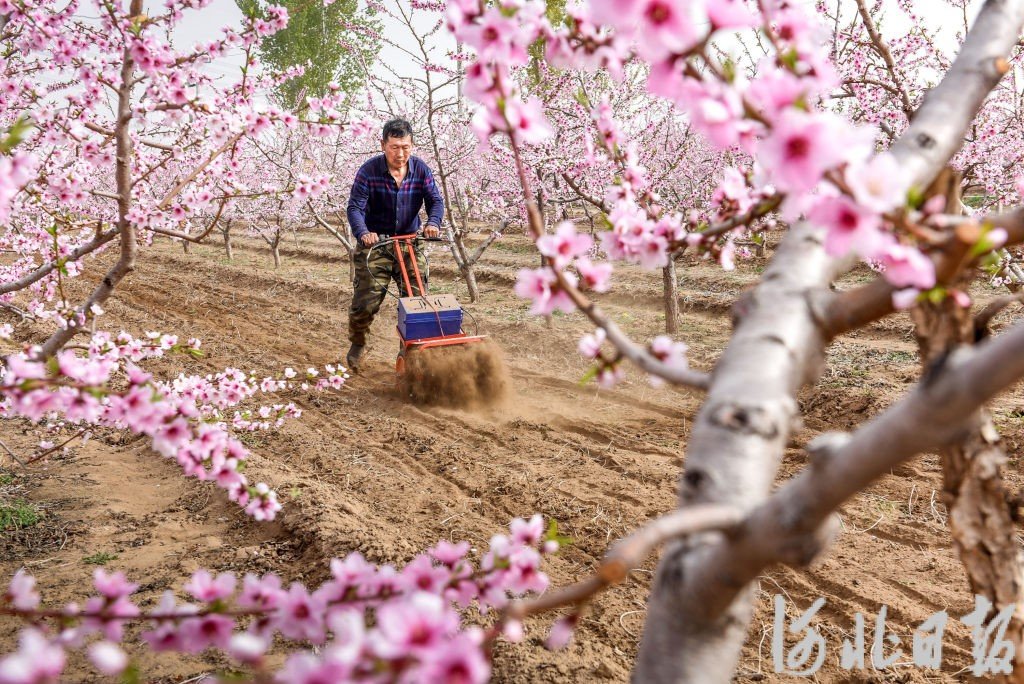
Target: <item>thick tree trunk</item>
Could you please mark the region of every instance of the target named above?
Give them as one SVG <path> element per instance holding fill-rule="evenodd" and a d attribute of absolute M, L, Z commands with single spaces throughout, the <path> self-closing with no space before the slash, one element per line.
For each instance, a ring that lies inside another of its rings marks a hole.
<path fill-rule="evenodd" d="M 959 443 L 941 451 L 944 485 L 943 499 L 948 511 L 948 522 L 954 545 L 965 569 L 972 594 L 984 596 L 999 610 L 1008 605 L 1017 606 L 1004 635 L 1016 645 L 1012 674 L 993 681 L 1024 683 L 1024 556 L 1018 543 L 1010 498 L 1001 475 L 1001 469 L 1007 460 L 999 435 L 987 412 L 983 410 L 977 412 Z M 912 312 L 924 370 L 962 346 L 974 344 L 974 324 L 969 310 L 958 306 L 950 297 L 938 304 L 926 302 Z"/>
<path fill-rule="evenodd" d="M 271 248 L 274 264 L 274 268 L 279 270 L 281 263 L 279 246 L 276 243 L 271 246 Z"/>
<path fill-rule="evenodd" d="M 837 271 L 838 264 L 825 256 L 819 236 L 800 223 L 784 239 L 755 291 L 740 303 L 737 328 L 717 364 L 707 398 L 696 419 L 687 446 L 685 472 L 680 483 L 679 504 L 719 503 L 747 512 L 763 501 L 771 488 L 797 412 L 796 392 L 804 384 L 814 380 L 822 368 L 826 343 L 815 306 Z M 639 682 L 698 682 L 712 684 L 730 682 L 746 636 L 752 609 L 750 575 L 763 566 L 747 554 L 733 559 L 733 567 L 723 570 L 722 562 L 735 540 L 722 544 L 716 535 L 702 535 L 666 545 L 654 579 L 634 679 Z M 1024 19 L 1024 0 L 989 0 L 982 8 L 956 58 L 940 84 L 930 91 L 904 134 L 890 149 L 909 184 L 925 188 L 961 146 L 964 134 L 985 98 L 1006 71 L 1005 57 L 1017 42 Z M 787 548 L 793 562 L 806 562 L 821 546 Z M 784 528 L 799 528 L 802 517 L 785 517 Z M 996 340 L 986 347 L 1003 350 Z M 886 448 L 891 448 L 892 437 L 886 436 Z M 756 527 L 757 518 L 745 523 Z M 800 505 L 813 506 L 813 499 Z"/>
<path fill-rule="evenodd" d="M 674 259 L 670 256 L 667 266 L 663 268 L 663 299 L 665 318 L 665 330 L 667 334 L 674 335 L 678 332 L 680 312 L 678 297 L 678 285 L 676 267 Z"/>

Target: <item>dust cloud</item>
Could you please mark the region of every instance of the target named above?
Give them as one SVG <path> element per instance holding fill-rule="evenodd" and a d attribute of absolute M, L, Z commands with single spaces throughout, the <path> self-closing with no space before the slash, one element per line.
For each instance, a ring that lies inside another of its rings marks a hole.
<path fill-rule="evenodd" d="M 409 352 L 406 359 L 406 369 L 399 383 L 399 391 L 411 401 L 418 404 L 465 409 L 489 407 L 500 403 L 507 397 L 509 389 L 509 377 L 500 347 L 488 339 L 475 343 L 423 349 Z"/>

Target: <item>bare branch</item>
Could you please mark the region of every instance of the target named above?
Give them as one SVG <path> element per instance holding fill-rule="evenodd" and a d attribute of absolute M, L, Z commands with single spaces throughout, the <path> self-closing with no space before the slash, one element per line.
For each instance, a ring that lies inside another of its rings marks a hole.
<path fill-rule="evenodd" d="M 570 586 L 546 593 L 536 599 L 515 601 L 509 604 L 504 611 L 503 618 L 521 620 L 528 616 L 568 605 L 577 605 L 585 602 L 598 592 L 612 585 L 620 583 L 656 549 L 667 541 L 699 533 L 714 531 L 732 532 L 743 518 L 739 510 L 728 506 L 708 505 L 697 505 L 679 509 L 654 519 L 627 537 L 616 542 L 591 577 Z"/>

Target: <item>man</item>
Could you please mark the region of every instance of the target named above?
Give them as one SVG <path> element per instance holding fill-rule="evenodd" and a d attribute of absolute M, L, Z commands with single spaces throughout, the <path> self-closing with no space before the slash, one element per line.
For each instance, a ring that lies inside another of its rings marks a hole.
<path fill-rule="evenodd" d="M 355 286 L 349 314 L 349 337 L 351 345 L 347 355 L 347 363 L 350 370 L 357 373 L 366 343 L 366 335 L 386 295 L 386 289 L 393 278 L 402 290 L 400 270 L 391 245 L 375 249 L 367 264 L 367 251 L 383 237 L 417 233 L 420 228 L 419 209 L 425 205 L 428 219 L 422 234 L 428 238 L 438 238 L 443 214 L 443 200 L 429 168 L 420 158 L 413 156 L 413 135 L 410 122 L 397 118 L 387 122 L 382 130 L 381 154 L 365 162 L 357 172 L 351 191 L 347 208 L 348 222 L 357 241 Z M 417 247 L 416 257 L 422 274 L 426 275 L 425 260 Z M 416 285 L 413 281 L 414 294 L 421 295 Z"/>

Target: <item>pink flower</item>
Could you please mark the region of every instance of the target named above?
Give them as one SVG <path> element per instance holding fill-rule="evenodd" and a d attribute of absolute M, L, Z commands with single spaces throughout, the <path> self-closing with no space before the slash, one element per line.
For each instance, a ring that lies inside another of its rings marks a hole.
<path fill-rule="evenodd" d="M 743 0 L 711 0 L 705 3 L 707 13 L 712 25 L 713 30 L 736 28 L 744 28 L 757 25 L 758 20 L 755 16 L 745 5 Z"/>
<path fill-rule="evenodd" d="M 116 599 L 130 594 L 136 590 L 139 585 L 128 582 L 123 572 L 117 572 L 109 574 L 102 568 L 97 568 L 94 572 L 94 585 L 97 591 L 104 596 L 110 599 Z"/>
<path fill-rule="evenodd" d="M 128 663 L 128 656 L 116 644 L 106 641 L 102 641 L 91 644 L 88 650 L 90 660 L 101 673 L 113 677 L 124 671 Z"/>
<path fill-rule="evenodd" d="M 183 588 L 196 599 L 207 603 L 230 596 L 234 591 L 236 579 L 232 573 L 222 572 L 214 579 L 206 569 L 200 569 L 193 574 L 189 583 Z"/>
<path fill-rule="evenodd" d="M 534 315 L 547 315 L 558 309 L 568 314 L 575 310 L 575 305 L 565 292 L 558 287 L 556 275 L 549 267 L 538 269 L 520 269 L 515 288 L 516 295 L 524 299 L 529 299 L 534 303 L 529 312 Z M 563 275 L 571 284 L 576 285 L 575 277 L 568 272 Z"/>
<path fill-rule="evenodd" d="M 852 162 L 846 169 L 845 179 L 858 203 L 867 209 L 880 214 L 905 205 L 909 186 L 906 174 L 902 174 L 897 160 L 890 153 L 880 153 L 865 161 Z"/>
<path fill-rule="evenodd" d="M 787 192 L 802 193 L 813 189 L 821 179 L 825 171 L 839 164 L 846 154 L 845 143 L 835 116 L 823 113 L 807 113 L 788 109 L 777 121 L 769 137 L 763 141 L 760 147 L 760 160 L 766 169 L 771 169 L 773 178 L 780 189 Z"/>
<path fill-rule="evenodd" d="M 743 119 L 743 106 L 739 95 L 735 89 L 723 85 L 716 81 L 705 82 L 686 78 L 676 98 L 690 113 L 694 127 L 708 138 L 710 142 L 721 150 L 738 144 L 742 130 L 746 123 Z"/>
<path fill-rule="evenodd" d="M 234 627 L 234 621 L 225 615 L 215 614 L 210 614 L 199 617 L 182 620 L 178 630 L 182 641 L 181 649 L 190 653 L 197 653 L 212 645 L 219 649 L 226 649 L 229 645 Z"/>
<path fill-rule="evenodd" d="M 372 647 L 375 653 L 386 659 L 397 659 L 411 654 L 428 653 L 439 647 L 447 636 L 453 634 L 459 627 L 459 617 L 439 596 L 417 592 L 404 601 L 390 602 L 383 605 L 377 610 L 377 626 L 378 638 L 374 639 Z"/>
<path fill-rule="evenodd" d="M 569 221 L 562 221 L 556 228 L 554 234 L 545 234 L 537 239 L 537 246 L 540 253 L 551 258 L 556 268 L 563 268 L 575 258 L 584 254 L 593 247 L 593 239 L 588 235 L 578 234 L 573 224 Z"/>
<path fill-rule="evenodd" d="M 23 569 L 23 568 L 18 570 L 12 579 L 7 593 L 6 598 L 14 608 L 21 610 L 33 610 L 38 607 L 40 600 L 40 594 L 35 590 L 36 580 Z"/>
<path fill-rule="evenodd" d="M 39 682 L 56 681 L 64 669 L 66 657 L 63 649 L 60 645 L 50 642 L 42 633 L 35 629 L 27 629 L 21 632 L 19 639 L 19 649 L 14 653 L 0 660 L 0 684 L 35 684 Z"/>
<path fill-rule="evenodd" d="M 885 268 L 884 275 L 887 281 L 898 287 L 913 287 L 923 290 L 928 290 L 935 286 L 936 278 L 933 262 L 916 248 L 893 242 L 880 254 L 880 260 Z"/>
<path fill-rule="evenodd" d="M 543 517 L 539 513 L 534 515 L 527 521 L 521 518 L 517 518 L 513 519 L 510 525 L 510 538 L 513 543 L 530 546 L 536 546 L 540 541 L 545 532 L 545 529 Z"/>
<path fill-rule="evenodd" d="M 595 263 L 585 257 L 579 257 L 576 261 L 576 269 L 581 277 L 583 285 L 589 289 L 599 293 L 607 292 L 610 287 L 610 281 L 613 270 L 612 264 L 605 262 L 599 262 Z"/>
<path fill-rule="evenodd" d="M 286 594 L 282 597 L 280 606 L 274 617 L 273 621 L 276 628 L 287 638 L 301 640 L 307 640 L 318 644 L 323 643 L 325 637 L 324 622 L 324 612 L 325 606 L 322 598 L 315 594 L 311 596 L 304 586 L 298 583 L 293 583 Z"/>
<path fill-rule="evenodd" d="M 237 600 L 238 606 L 243 609 L 271 610 L 279 606 L 286 592 L 281 588 L 281 578 L 272 573 L 259 577 L 252 573 L 247 573 L 243 579 L 243 587 Z"/>
<path fill-rule="evenodd" d="M 510 566 L 505 581 L 505 586 L 514 594 L 524 594 L 530 592 L 543 593 L 549 584 L 548 576 L 539 570 L 541 559 L 540 553 L 532 547 L 522 547 L 513 552 L 509 559 Z"/>
<path fill-rule="evenodd" d="M 546 642 L 547 649 L 555 650 L 559 650 L 567 646 L 573 635 L 578 618 L 579 617 L 575 614 L 560 618 L 554 622 Z"/>
<path fill-rule="evenodd" d="M 438 562 L 449 567 L 453 567 L 463 560 L 470 549 L 469 543 L 464 541 L 453 544 L 446 540 L 442 540 L 428 552 Z"/>
<path fill-rule="evenodd" d="M 855 203 L 845 196 L 822 198 L 808 213 L 808 219 L 813 223 L 826 229 L 825 244 L 826 252 L 833 256 L 844 256 L 852 250 L 864 257 L 872 257 L 883 244 L 883 238 L 880 232 L 880 220 L 877 215 Z"/>
<path fill-rule="evenodd" d="M 905 288 L 893 292 L 891 297 L 893 306 L 896 310 L 905 310 L 910 308 L 916 304 L 921 293 L 920 289 L 914 288 Z"/>
<path fill-rule="evenodd" d="M 266 640 L 256 635 L 249 633 L 238 633 L 231 636 L 227 650 L 233 658 L 242 663 L 247 664 L 257 664 L 261 662 L 263 656 L 269 645 Z"/>
<path fill-rule="evenodd" d="M 538 144 L 554 135 L 554 131 L 545 118 L 541 104 L 537 99 L 532 98 L 525 102 L 514 96 L 505 101 L 504 115 L 510 127 L 510 133 L 518 142 L 528 145 Z"/>
<path fill-rule="evenodd" d="M 788 70 L 777 66 L 772 58 L 760 61 L 757 73 L 751 81 L 746 90 L 746 96 L 759 111 L 771 119 L 775 119 L 780 113 L 790 108 L 807 93 L 808 83 Z"/>
<path fill-rule="evenodd" d="M 461 635 L 460 637 L 444 643 L 441 647 L 431 652 L 418 673 L 418 681 L 451 684 L 480 684 L 489 680 L 490 665 L 481 652 L 480 645 Z"/>
<path fill-rule="evenodd" d="M 578 344 L 578 350 L 581 356 L 590 359 L 596 359 L 600 354 L 600 349 L 606 337 L 606 331 L 602 328 L 597 328 L 593 334 L 584 335 L 580 340 Z"/>
<path fill-rule="evenodd" d="M 422 591 L 432 593 L 439 593 L 446 587 L 451 575 L 448 569 L 434 565 L 430 556 L 421 554 L 415 558 L 403 568 L 400 574 L 408 592 Z"/>

